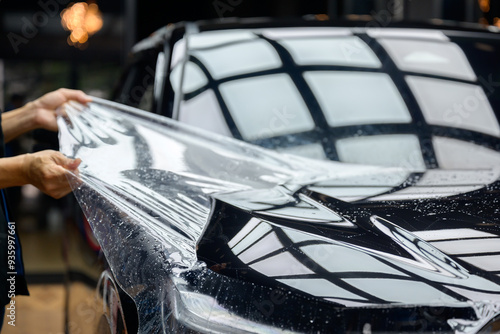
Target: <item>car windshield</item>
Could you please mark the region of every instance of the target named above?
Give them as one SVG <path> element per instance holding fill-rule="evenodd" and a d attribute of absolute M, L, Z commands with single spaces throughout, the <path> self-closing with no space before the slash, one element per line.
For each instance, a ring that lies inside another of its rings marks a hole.
<path fill-rule="evenodd" d="M 500 39 L 485 33 L 467 36 L 462 33 L 419 29 L 356 29 L 316 28 L 276 28 L 247 30 L 243 29 L 208 31 L 186 35 L 173 46 L 170 80 L 175 94 L 174 119 L 269 148 L 318 159 L 328 159 L 353 163 L 402 167 L 413 170 L 471 168 L 485 168 L 500 164 L 500 128 L 498 120 L 500 105 L 497 89 L 500 85 L 499 63 Z"/>

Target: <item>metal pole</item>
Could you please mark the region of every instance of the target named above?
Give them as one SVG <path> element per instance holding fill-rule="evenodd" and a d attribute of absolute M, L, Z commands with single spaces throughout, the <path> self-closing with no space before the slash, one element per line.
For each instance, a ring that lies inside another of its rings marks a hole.
<path fill-rule="evenodd" d="M 128 54 L 132 48 L 136 41 L 136 10 L 137 12 L 136 0 L 125 0 L 124 27 L 123 35 L 124 39 L 123 38 L 124 43 L 123 48 L 124 48 L 123 53 L 123 61 L 125 62 Z"/>
<path fill-rule="evenodd" d="M 468 22 L 476 22 L 477 20 L 475 13 L 475 0 L 464 0 L 465 2 L 465 20 Z"/>
<path fill-rule="evenodd" d="M 433 0 L 432 3 L 433 7 L 432 14 L 432 18 L 436 18 L 441 19 L 443 18 L 443 1 L 441 0 Z"/>
<path fill-rule="evenodd" d="M 409 0 L 402 0 L 403 2 L 403 19 L 409 19 L 410 15 L 410 7 Z"/>
<path fill-rule="evenodd" d="M 3 59 L 0 59 L 0 108 L 2 111 L 5 110 L 4 98 L 5 82 L 4 63 Z"/>
<path fill-rule="evenodd" d="M 328 15 L 330 19 L 331 20 L 335 20 L 339 18 L 338 8 L 339 8 L 338 4 L 338 0 L 328 0 Z"/>

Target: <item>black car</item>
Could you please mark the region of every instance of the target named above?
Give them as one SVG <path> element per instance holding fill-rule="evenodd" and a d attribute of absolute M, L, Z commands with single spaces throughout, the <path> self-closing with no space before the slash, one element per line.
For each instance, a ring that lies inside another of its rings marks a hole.
<path fill-rule="evenodd" d="M 500 175 L 499 72 L 500 36 L 497 30 L 476 27 L 394 24 L 383 28 L 360 22 L 334 23 L 313 21 L 278 22 L 265 20 L 244 20 L 225 23 L 182 23 L 165 27 L 137 45 L 116 94 L 119 104 L 97 99 L 87 107 L 68 105 L 60 122 L 61 152 L 83 160 L 79 176 L 74 178 L 74 192 L 88 222 L 68 233 L 86 236 L 87 242 L 69 244 L 68 254 L 77 253 L 71 247 L 86 247 L 87 261 L 73 262 L 69 255 L 67 328 L 70 333 L 120 332 L 159 333 L 369 333 L 404 332 L 495 333 L 500 329 L 500 238 L 499 203 Z"/>

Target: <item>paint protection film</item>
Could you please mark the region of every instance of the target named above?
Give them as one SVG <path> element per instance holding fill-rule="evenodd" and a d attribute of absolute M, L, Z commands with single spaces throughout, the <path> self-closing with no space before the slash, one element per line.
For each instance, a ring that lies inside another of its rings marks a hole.
<path fill-rule="evenodd" d="M 447 300 L 440 305 L 403 305 L 384 300 L 385 306 L 367 302 L 354 307 L 301 293 L 296 290 L 256 283 L 219 274 L 197 258 L 197 248 L 212 218 L 218 215 L 222 203 L 232 203 L 232 207 L 244 208 L 246 212 L 258 211 L 264 205 L 290 209 L 298 219 L 333 224 L 341 228 L 351 228 L 355 225 L 338 214 L 311 203 L 310 197 L 293 195 L 306 185 L 321 185 L 335 180 L 362 179 L 375 174 L 380 182 L 399 184 L 407 179 L 408 172 L 401 169 L 350 165 L 332 162 L 324 162 L 278 154 L 232 139 L 206 132 L 145 112 L 95 98 L 87 107 L 71 102 L 59 111 L 60 150 L 69 157 L 83 159 L 78 174 L 69 176 L 73 191 L 102 249 L 116 282 L 135 302 L 139 317 L 139 333 L 209 332 L 214 333 L 272 333 L 365 331 L 422 331 L 475 332 L 492 320 L 498 312 L 498 303 L 473 303 L 465 298 Z M 414 236 L 373 215 L 370 228 L 410 240 Z M 457 280 L 469 274 L 446 256 L 436 256 L 434 247 L 423 249 L 449 266 L 445 274 L 452 273 Z M 370 262 L 378 253 L 337 242 L 344 249 L 351 249 L 370 255 Z M 492 284 L 486 289 L 498 295 L 498 286 L 475 276 L 469 281 Z M 291 317 L 299 311 L 301 317 Z"/>

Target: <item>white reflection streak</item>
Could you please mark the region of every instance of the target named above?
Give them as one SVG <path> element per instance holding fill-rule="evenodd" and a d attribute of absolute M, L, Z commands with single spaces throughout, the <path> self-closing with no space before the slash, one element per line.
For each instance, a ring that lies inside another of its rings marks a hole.
<path fill-rule="evenodd" d="M 208 218 L 209 210 L 209 203 L 207 198 L 203 199 L 208 204 L 204 207 L 189 197 L 177 194 L 178 198 L 167 198 L 145 187 L 138 183 L 128 181 L 124 181 L 124 183 L 119 187 L 132 201 L 134 208 L 137 203 L 146 208 L 153 208 L 153 213 L 157 214 L 159 218 L 149 220 L 149 227 L 153 229 L 161 236 L 165 234 L 176 233 L 165 225 L 166 223 L 176 227 L 186 234 L 190 236 L 190 243 L 195 242 L 199 237 Z"/>
<path fill-rule="evenodd" d="M 195 240 L 193 236 L 189 239 L 178 233 L 173 229 L 165 225 L 165 220 L 157 219 L 144 211 L 137 207 L 135 203 L 129 201 L 126 196 L 115 188 L 111 188 L 106 184 L 100 181 L 81 174 L 81 180 L 86 184 L 94 191 L 100 193 L 101 197 L 106 199 L 133 221 L 138 223 L 154 237 L 167 242 L 167 244 L 175 245 L 179 248 L 184 250 L 184 256 L 189 257 L 191 254 L 191 258 L 187 260 L 191 263 L 195 262 L 196 258 L 193 252 L 195 245 Z M 99 223 L 89 219 L 89 222 L 93 225 Z M 171 223 L 175 223 L 175 221 L 168 221 Z"/>

